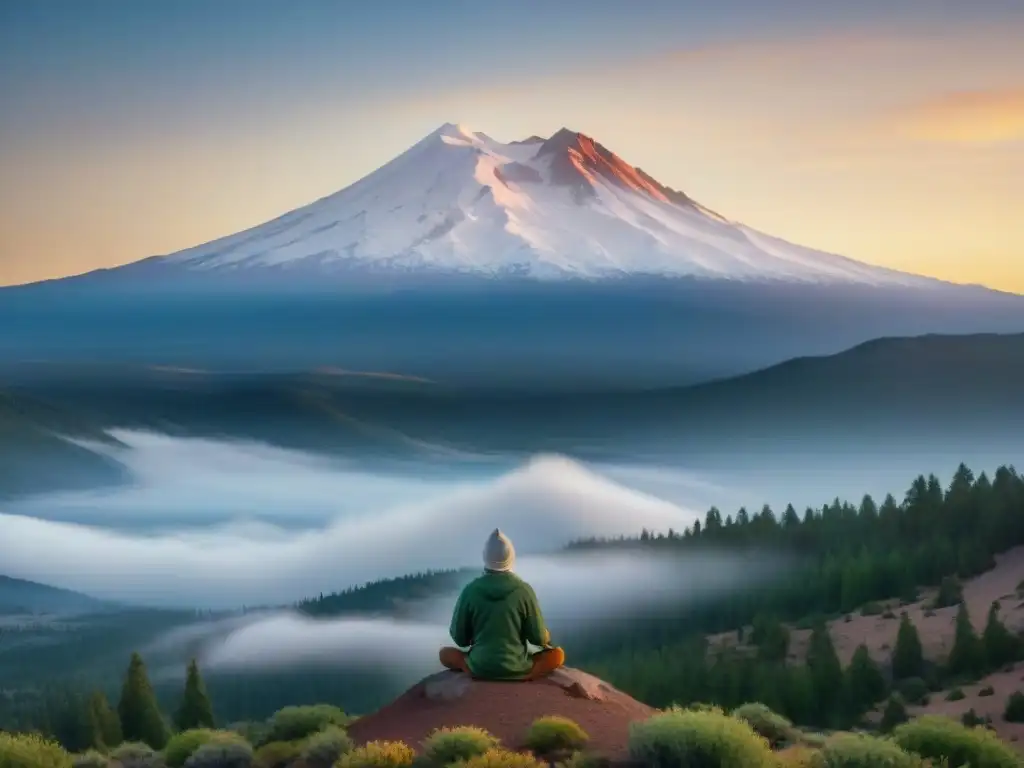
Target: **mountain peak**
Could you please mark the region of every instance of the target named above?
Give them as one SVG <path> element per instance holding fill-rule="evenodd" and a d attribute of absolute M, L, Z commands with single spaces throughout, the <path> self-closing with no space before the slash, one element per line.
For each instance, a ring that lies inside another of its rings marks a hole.
<path fill-rule="evenodd" d="M 308 273 L 317 280 L 355 272 L 449 275 L 456 273 L 490 277 L 573 278 L 599 279 L 628 276 L 884 284 L 920 284 L 918 278 L 793 245 L 719 217 L 682 192 L 666 186 L 585 133 L 565 127 L 548 136 L 503 143 L 462 123 L 446 123 L 374 172 L 338 192 L 249 230 L 158 259 L 160 266 L 212 273 L 244 274 L 260 269 L 287 270 L 295 276 Z"/>

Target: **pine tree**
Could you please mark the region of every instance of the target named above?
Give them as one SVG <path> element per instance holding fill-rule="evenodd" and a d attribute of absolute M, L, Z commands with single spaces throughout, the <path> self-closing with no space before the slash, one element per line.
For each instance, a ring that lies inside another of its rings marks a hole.
<path fill-rule="evenodd" d="M 983 648 L 971 623 L 966 603 L 961 602 L 955 621 L 955 629 L 954 644 L 947 661 L 947 672 L 952 676 L 962 675 L 972 678 L 980 674 L 984 668 Z"/>
<path fill-rule="evenodd" d="M 196 728 L 211 728 L 215 725 L 211 702 L 208 696 L 195 659 L 192 659 L 188 665 L 186 681 L 181 702 L 175 717 L 175 725 L 181 731 Z"/>
<path fill-rule="evenodd" d="M 751 636 L 751 642 L 758 648 L 758 659 L 765 662 L 783 662 L 787 658 L 790 641 L 790 632 L 779 620 L 773 617 L 760 614 L 754 618 Z"/>
<path fill-rule="evenodd" d="M 811 634 L 807 657 L 807 665 L 810 671 L 821 725 L 828 725 L 836 713 L 836 706 L 842 691 L 843 675 L 841 664 L 836 653 L 832 639 L 825 623 L 819 619 L 815 624 Z"/>
<path fill-rule="evenodd" d="M 911 621 L 907 613 L 902 612 L 896 642 L 892 657 L 892 671 L 894 679 L 899 680 L 914 677 L 923 677 L 924 669 L 923 648 L 916 627 Z"/>
<path fill-rule="evenodd" d="M 877 665 L 871 657 L 865 644 L 861 644 L 857 648 L 845 673 L 844 688 L 848 707 L 850 715 L 858 715 L 866 711 L 885 696 L 887 687 L 885 679 Z"/>
<path fill-rule="evenodd" d="M 118 746 L 122 740 L 120 720 L 102 691 L 94 691 L 89 700 L 88 705 L 92 746 L 97 749 L 103 750 Z"/>
<path fill-rule="evenodd" d="M 998 601 L 993 601 L 990 607 L 985 628 L 982 637 L 982 643 L 987 667 L 992 670 L 998 669 L 1009 663 L 1016 661 L 1020 655 L 1020 641 L 1007 628 L 1000 620 L 998 615 L 999 605 Z"/>
<path fill-rule="evenodd" d="M 168 730 L 161 713 L 142 658 L 138 653 L 133 653 L 126 674 L 118 706 L 118 712 L 121 723 L 123 740 L 146 743 L 154 749 L 163 749 L 168 738 Z"/>

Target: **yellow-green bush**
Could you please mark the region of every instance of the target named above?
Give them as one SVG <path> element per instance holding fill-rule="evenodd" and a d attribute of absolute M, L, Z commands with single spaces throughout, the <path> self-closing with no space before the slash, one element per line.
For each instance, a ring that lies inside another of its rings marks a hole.
<path fill-rule="evenodd" d="M 792 742 L 796 740 L 796 734 L 793 724 L 788 719 L 772 710 L 761 702 L 754 702 L 740 706 L 732 712 L 732 716 L 745 721 L 760 735 L 766 739 L 772 747 L 776 747 L 785 742 Z"/>
<path fill-rule="evenodd" d="M 301 758 L 305 768 L 331 768 L 341 756 L 350 752 L 353 748 L 353 742 L 344 729 L 338 726 L 328 726 L 328 727 L 308 737 L 302 742 Z"/>
<path fill-rule="evenodd" d="M 215 741 L 219 743 L 246 743 L 244 737 L 233 731 L 198 728 L 186 730 L 171 736 L 163 750 L 164 760 L 168 768 L 181 768 L 197 749 L 205 744 Z"/>
<path fill-rule="evenodd" d="M 298 742 L 279 742 L 268 742 L 256 750 L 253 756 L 253 763 L 256 768 L 285 768 L 298 759 L 302 748 Z"/>
<path fill-rule="evenodd" d="M 72 768 L 72 756 L 58 744 L 34 734 L 19 734 L 0 732 L 0 768 Z"/>
<path fill-rule="evenodd" d="M 474 757 L 500 747 L 499 740 L 484 729 L 470 726 L 437 729 L 424 740 L 421 751 L 421 759 L 426 765 L 444 767 L 456 762 Z"/>
<path fill-rule="evenodd" d="M 819 768 L 821 757 L 819 751 L 806 746 L 799 745 L 787 747 L 776 754 L 777 765 L 781 768 Z"/>
<path fill-rule="evenodd" d="M 109 768 L 110 762 L 106 755 L 96 750 L 88 750 L 86 752 L 72 755 L 72 768 Z"/>
<path fill-rule="evenodd" d="M 891 740 L 853 733 L 840 733 L 828 739 L 820 751 L 818 768 L 922 768 L 922 762 L 918 757 L 907 752 Z"/>
<path fill-rule="evenodd" d="M 892 737 L 903 749 L 929 759 L 945 759 L 951 767 L 966 765 L 979 768 L 1018 768 L 1021 764 L 1018 754 L 1007 744 L 1003 742 L 990 730 L 978 727 L 970 728 L 950 718 L 936 715 L 929 715 L 917 718 L 894 729 Z"/>
<path fill-rule="evenodd" d="M 693 765 L 710 766 L 717 768 L 769 768 L 775 765 L 775 758 L 767 741 L 743 721 L 729 716 L 714 708 L 695 710 L 672 708 L 630 726 L 629 751 L 631 759 L 650 768 L 680 768 Z"/>
<path fill-rule="evenodd" d="M 531 725 L 525 738 L 524 745 L 536 754 L 544 757 L 582 750 L 589 740 L 589 735 L 575 722 L 567 718 L 559 716 L 546 716 L 536 719 Z"/>
<path fill-rule="evenodd" d="M 508 751 L 503 749 L 492 749 L 480 755 L 453 764 L 452 768 L 547 768 L 547 764 L 540 761 L 533 755 L 529 753 Z"/>
<path fill-rule="evenodd" d="M 115 748 L 110 754 L 110 759 L 115 768 L 162 768 L 166 765 L 161 754 L 154 750 L 149 745 L 139 742 L 126 742 Z"/>
<path fill-rule="evenodd" d="M 202 745 L 186 760 L 184 768 L 251 768 L 253 761 L 253 749 L 247 742 L 214 739 Z"/>
<path fill-rule="evenodd" d="M 339 708 L 329 705 L 320 704 L 309 706 L 290 706 L 281 709 L 270 718 L 268 731 L 259 745 L 275 741 L 295 741 L 300 740 L 329 726 L 347 726 L 351 719 Z"/>
<path fill-rule="evenodd" d="M 580 751 L 574 753 L 567 759 L 556 764 L 556 768 L 608 768 L 610 765 L 610 760 L 605 757 Z"/>
<path fill-rule="evenodd" d="M 340 758 L 336 764 L 336 768 L 406 768 L 412 765 L 416 754 L 409 746 L 402 742 L 392 741 L 374 741 L 354 749 Z"/>

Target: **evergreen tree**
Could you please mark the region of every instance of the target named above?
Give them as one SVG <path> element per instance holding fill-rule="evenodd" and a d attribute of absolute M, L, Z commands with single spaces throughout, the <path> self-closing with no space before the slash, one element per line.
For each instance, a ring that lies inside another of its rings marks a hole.
<path fill-rule="evenodd" d="M 868 710 L 885 696 L 887 687 L 885 679 L 881 671 L 870 655 L 866 645 L 860 644 L 856 650 L 844 674 L 844 689 L 847 706 L 851 715 L 856 716 Z"/>
<path fill-rule="evenodd" d="M 914 677 L 923 677 L 924 669 L 923 648 L 916 628 L 906 612 L 902 612 L 895 646 L 892 657 L 892 673 L 894 679 L 899 680 Z"/>
<path fill-rule="evenodd" d="M 175 726 L 181 731 L 196 728 L 211 728 L 215 725 L 211 702 L 208 696 L 195 659 L 193 657 L 188 666 L 185 687 L 179 708 L 175 717 Z"/>
<path fill-rule="evenodd" d="M 90 742 L 93 747 L 100 750 L 108 749 L 119 745 L 122 740 L 120 720 L 102 691 L 95 691 L 90 697 L 88 704 L 91 737 Z"/>
<path fill-rule="evenodd" d="M 947 673 L 952 676 L 965 676 L 971 679 L 982 673 L 984 666 L 983 648 L 971 623 L 966 603 L 961 602 L 955 621 L 954 644 L 947 661 Z"/>
<path fill-rule="evenodd" d="M 817 620 L 812 630 L 807 656 L 807 666 L 810 672 L 821 725 L 828 725 L 836 712 L 836 705 L 842 692 L 843 670 L 835 650 L 831 636 L 824 621 Z"/>
<path fill-rule="evenodd" d="M 786 660 L 788 654 L 790 639 L 789 629 L 776 618 L 763 615 L 759 615 L 754 619 L 750 642 L 757 647 L 759 659 L 766 662 L 782 662 Z"/>
<path fill-rule="evenodd" d="M 999 618 L 998 612 L 999 608 L 999 601 L 993 601 L 988 612 L 987 622 L 982 637 L 982 642 L 986 665 L 991 670 L 998 669 L 1009 663 L 1016 661 L 1020 655 L 1020 640 L 1009 631 Z"/>
<path fill-rule="evenodd" d="M 168 738 L 168 730 L 160 710 L 143 661 L 138 653 L 133 652 L 122 688 L 118 709 L 124 740 L 146 743 L 154 749 L 162 749 Z"/>

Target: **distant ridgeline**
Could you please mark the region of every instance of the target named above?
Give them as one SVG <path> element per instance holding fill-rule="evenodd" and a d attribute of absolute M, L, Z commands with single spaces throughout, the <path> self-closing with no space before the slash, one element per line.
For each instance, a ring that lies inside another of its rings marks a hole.
<path fill-rule="evenodd" d="M 426 599 L 457 591 L 479 573 L 473 569 L 431 570 L 367 583 L 363 585 L 301 601 L 296 605 L 299 610 L 311 616 L 330 616 L 355 613 L 400 613 L 403 603 Z"/>

